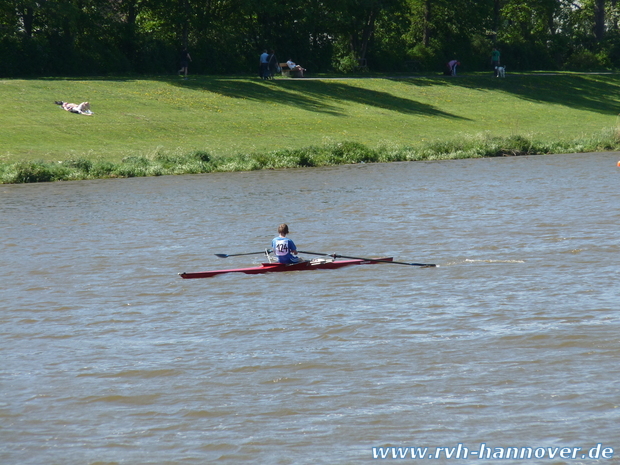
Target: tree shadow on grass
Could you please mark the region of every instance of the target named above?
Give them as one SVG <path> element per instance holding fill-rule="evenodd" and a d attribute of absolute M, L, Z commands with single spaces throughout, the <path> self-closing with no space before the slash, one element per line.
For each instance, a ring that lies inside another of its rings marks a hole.
<path fill-rule="evenodd" d="M 354 102 L 406 114 L 436 116 L 459 119 L 463 118 L 439 110 L 432 106 L 409 99 L 400 98 L 385 92 L 376 91 L 350 86 L 342 81 L 306 81 L 302 79 L 267 81 L 253 81 L 248 78 L 232 78 L 199 76 L 188 81 L 182 81 L 168 77 L 110 77 L 36 78 L 51 80 L 82 80 L 131 81 L 145 79 L 157 80 L 180 87 L 191 88 L 213 92 L 233 98 L 245 98 L 298 107 L 305 110 L 344 116 L 342 109 L 338 105 Z M 401 77 L 389 77 L 385 78 L 417 87 L 444 86 L 459 87 L 480 90 L 498 90 L 535 103 L 546 103 L 562 105 L 570 108 L 617 116 L 620 111 L 620 81 L 620 74 L 513 74 L 509 71 L 505 79 L 498 79 L 491 76 L 465 75 L 454 77 L 437 76 Z"/>
<path fill-rule="evenodd" d="M 494 78 L 490 76 L 459 76 L 455 78 L 401 79 L 396 80 L 415 86 L 440 85 L 466 88 L 477 90 L 489 90 L 505 92 L 532 103 L 562 105 L 577 110 L 581 110 L 616 116 L 620 111 L 620 75 L 573 74 L 513 75 L 508 74 L 505 79 Z"/>
<path fill-rule="evenodd" d="M 354 103 L 409 115 L 433 116 L 454 119 L 465 119 L 459 116 L 439 110 L 433 106 L 409 99 L 395 96 L 390 93 L 351 86 L 341 82 L 330 81 L 290 80 L 260 81 L 256 82 L 246 79 L 224 78 L 208 78 L 189 81 L 165 80 L 173 85 L 186 88 L 208 91 L 228 97 L 289 106 L 303 110 L 329 114 L 333 116 L 346 116 L 343 106 L 349 103 Z"/>
<path fill-rule="evenodd" d="M 554 76 L 522 76 L 516 87 L 507 91 L 531 102 L 544 102 L 562 105 L 575 109 L 584 110 L 611 115 L 617 115 L 620 107 L 618 97 L 620 89 L 620 76 L 600 75 L 596 76 L 590 75 L 558 75 Z"/>

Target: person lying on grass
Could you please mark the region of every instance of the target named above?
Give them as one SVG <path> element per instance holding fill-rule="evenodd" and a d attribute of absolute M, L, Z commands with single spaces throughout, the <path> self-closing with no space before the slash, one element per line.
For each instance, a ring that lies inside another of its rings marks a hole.
<path fill-rule="evenodd" d="M 90 110 L 90 106 L 89 102 L 83 102 L 79 104 L 69 103 L 61 101 L 55 101 L 55 104 L 59 105 L 65 110 L 74 113 L 85 115 L 93 115 L 92 111 Z"/>

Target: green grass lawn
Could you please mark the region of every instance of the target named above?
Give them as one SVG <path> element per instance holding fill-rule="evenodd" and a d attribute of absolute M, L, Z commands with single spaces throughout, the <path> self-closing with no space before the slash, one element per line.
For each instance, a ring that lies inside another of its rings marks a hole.
<path fill-rule="evenodd" d="M 615 126 L 620 104 L 620 75 L 510 75 L 505 79 L 495 79 L 490 76 L 473 76 L 389 79 L 385 78 L 315 80 L 285 79 L 266 81 L 251 78 L 193 77 L 186 81 L 171 77 L 130 79 L 44 79 L 0 81 L 0 160 L 6 162 L 25 160 L 61 160 L 78 157 L 97 158 L 117 161 L 128 156 L 147 156 L 156 151 L 176 151 L 205 150 L 220 155 L 277 150 L 344 141 L 355 141 L 373 147 L 385 144 L 414 146 L 422 143 L 486 133 L 496 136 L 524 135 L 549 140 L 581 137 Z M 71 114 L 54 105 L 54 99 L 73 102 L 90 101 L 95 115 L 90 117 Z"/>
<path fill-rule="evenodd" d="M 0 182 L 23 182 L 27 180 L 80 179 L 82 175 L 19 175 L 25 163 L 37 162 L 53 163 L 70 160 L 91 177 L 146 175 L 233 169 L 260 169 L 266 167 L 304 166 L 359 161 L 379 161 L 435 157 L 437 150 L 464 158 L 472 153 L 457 144 L 478 139 L 515 139 L 521 147 L 524 140 L 544 143 L 530 153 L 546 153 L 556 150 L 584 151 L 614 149 L 618 146 L 617 118 L 620 105 L 620 74 L 509 75 L 505 80 L 486 75 L 449 77 L 322 79 L 284 79 L 263 81 L 256 78 L 196 76 L 186 80 L 170 77 L 0 80 Z M 164 156 L 166 168 L 157 167 L 137 173 L 123 169 L 115 172 L 107 165 L 130 161 L 141 165 Z M 288 164 L 274 163 L 272 153 L 290 150 L 318 151 L 335 146 L 338 154 L 295 154 Z M 85 116 L 68 113 L 54 104 L 55 100 L 90 103 L 95 115 Z M 491 156 L 504 153 L 524 153 L 522 149 L 494 147 L 475 151 L 474 156 Z M 410 151 L 397 156 L 369 155 L 365 149 L 382 151 Z M 238 157 L 242 163 L 228 167 L 220 160 Z M 341 150 L 343 142 L 353 143 L 344 150 L 360 152 L 351 158 Z M 432 154 L 410 155 L 412 151 L 431 147 Z M 106 163 L 94 170 L 89 162 Z M 170 168 L 175 163 L 189 168 Z M 196 156 L 202 167 L 194 166 Z M 589 138 L 596 142 L 581 143 Z"/>

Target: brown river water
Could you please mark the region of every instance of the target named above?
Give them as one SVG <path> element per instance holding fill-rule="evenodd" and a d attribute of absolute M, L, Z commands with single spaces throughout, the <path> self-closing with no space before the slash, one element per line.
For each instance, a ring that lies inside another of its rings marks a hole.
<path fill-rule="evenodd" d="M 0 186 L 0 465 L 164 464 L 353 464 L 388 461 L 403 452 L 411 463 L 414 447 L 427 448 L 433 463 L 620 463 L 620 226 L 618 153 L 601 153 L 345 166 L 331 168 Z M 213 255 L 260 251 L 268 247 L 279 223 L 287 222 L 299 249 L 363 257 L 394 256 L 395 260 L 437 263 L 437 269 L 381 264 L 326 270 L 255 275 L 225 275 L 207 279 L 182 280 L 178 272 L 253 266 L 262 260 L 260 255 L 219 259 Z"/>

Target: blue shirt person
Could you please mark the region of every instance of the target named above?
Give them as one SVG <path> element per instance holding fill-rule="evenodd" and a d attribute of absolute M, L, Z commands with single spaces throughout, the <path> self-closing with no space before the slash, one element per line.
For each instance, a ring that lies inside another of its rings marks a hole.
<path fill-rule="evenodd" d="M 269 77 L 269 55 L 265 49 L 262 54 L 260 56 L 259 65 L 260 63 L 260 68 L 259 72 L 261 79 L 268 79 Z"/>
<path fill-rule="evenodd" d="M 298 263 L 301 261 L 297 256 L 297 249 L 293 241 L 285 236 L 289 233 L 289 230 L 287 224 L 281 224 L 278 228 L 279 235 L 272 240 L 272 246 L 273 252 L 280 263 L 287 264 Z"/>

